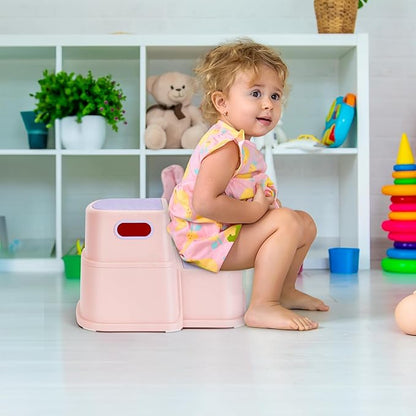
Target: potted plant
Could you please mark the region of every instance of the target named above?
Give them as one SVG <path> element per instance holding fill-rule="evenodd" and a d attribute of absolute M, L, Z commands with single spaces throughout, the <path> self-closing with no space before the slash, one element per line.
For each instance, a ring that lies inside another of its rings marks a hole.
<path fill-rule="evenodd" d="M 314 7 L 317 20 L 318 32 L 321 33 L 354 33 L 357 12 L 358 8 L 363 7 L 368 0 L 314 0 Z"/>
<path fill-rule="evenodd" d="M 45 123 L 48 128 L 53 126 L 56 119 L 61 119 L 61 138 L 65 148 L 100 148 L 104 144 L 105 136 L 105 123 L 109 124 L 114 131 L 118 132 L 118 124 L 123 121 L 126 125 L 123 107 L 123 102 L 126 98 L 118 83 L 112 80 L 111 75 L 95 78 L 90 70 L 86 76 L 61 71 L 55 74 L 47 70 L 43 71 L 43 78 L 39 80 L 40 90 L 34 94 L 29 94 L 36 99 L 35 113 L 37 114 L 36 121 Z M 74 139 L 76 134 L 80 135 L 75 144 L 70 144 L 70 139 Z M 90 141 L 94 138 L 102 143 L 92 144 L 86 140 Z M 92 123 L 92 131 L 87 131 Z"/>

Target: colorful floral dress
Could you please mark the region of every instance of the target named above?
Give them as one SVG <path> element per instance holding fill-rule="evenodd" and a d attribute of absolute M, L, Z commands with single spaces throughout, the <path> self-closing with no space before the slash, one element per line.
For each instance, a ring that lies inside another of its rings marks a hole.
<path fill-rule="evenodd" d="M 225 190 L 225 194 L 231 197 L 242 200 L 251 200 L 254 196 L 256 184 L 261 184 L 262 188 L 271 190 L 274 196 L 277 197 L 277 191 L 271 180 L 266 174 L 266 165 L 261 152 L 257 150 L 256 145 L 244 138 L 244 131 L 238 131 L 221 121 L 217 121 L 202 138 L 192 154 L 182 180 L 175 188 L 169 203 L 169 210 L 171 221 L 168 225 L 168 230 L 173 239 L 181 257 L 185 261 L 214 272 L 218 272 L 238 235 L 242 224 L 224 224 L 197 215 L 192 206 L 193 191 L 200 166 L 205 157 L 233 140 L 240 150 L 240 163 Z"/>

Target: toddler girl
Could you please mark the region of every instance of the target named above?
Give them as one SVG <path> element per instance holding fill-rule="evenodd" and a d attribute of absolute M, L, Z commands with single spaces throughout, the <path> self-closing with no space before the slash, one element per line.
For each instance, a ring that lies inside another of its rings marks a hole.
<path fill-rule="evenodd" d="M 307 317 L 295 313 L 291 309 L 319 310 L 324 311 L 330 309 L 323 302 L 295 289 L 295 280 L 305 257 L 316 235 L 316 226 L 311 217 L 305 212 L 281 207 L 277 197 L 277 190 L 266 174 L 266 165 L 262 156 L 250 138 L 263 136 L 275 127 L 280 118 L 287 74 L 287 68 L 277 53 L 269 48 L 249 40 L 240 40 L 233 43 L 221 45 L 208 52 L 195 70 L 203 88 L 202 111 L 206 120 L 214 124 L 202 138 L 192 154 L 181 183 L 176 186 L 169 205 L 171 221 L 168 228 L 182 259 L 214 272 L 221 270 L 240 270 L 254 267 L 254 276 L 251 300 L 245 315 L 245 322 L 247 326 L 294 330 L 308 330 L 317 328 L 318 324 Z"/>

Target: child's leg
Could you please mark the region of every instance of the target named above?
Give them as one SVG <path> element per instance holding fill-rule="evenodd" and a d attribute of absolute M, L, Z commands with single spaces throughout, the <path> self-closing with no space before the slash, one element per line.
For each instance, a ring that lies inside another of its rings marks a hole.
<path fill-rule="evenodd" d="M 302 249 L 308 244 L 304 231 L 304 225 L 300 216 L 294 211 L 284 208 L 269 211 L 257 222 L 253 224 L 247 224 L 243 226 L 238 237 L 224 263 L 222 269 L 226 270 L 239 269 L 254 267 L 254 277 L 251 301 L 245 317 L 246 324 L 250 326 L 284 329 L 305 330 L 317 328 L 318 324 L 285 308 L 281 304 L 281 297 L 286 277 L 295 267 L 295 263 L 299 263 L 299 268 L 305 254 L 304 250 L 298 253 L 298 249 Z"/>
<path fill-rule="evenodd" d="M 299 270 L 316 236 L 316 227 L 314 222 L 310 215 L 302 211 L 295 211 L 299 216 L 303 224 L 304 241 L 305 245 L 297 250 L 283 286 L 282 293 L 280 301 L 283 306 L 289 309 L 298 309 L 311 310 L 326 311 L 330 308 L 319 299 L 315 298 L 300 291 L 295 288 L 295 284 Z"/>

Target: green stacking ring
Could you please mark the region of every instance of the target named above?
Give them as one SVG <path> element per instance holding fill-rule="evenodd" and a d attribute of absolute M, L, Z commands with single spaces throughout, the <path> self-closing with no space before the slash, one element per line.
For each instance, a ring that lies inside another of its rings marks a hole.
<path fill-rule="evenodd" d="M 400 259 L 396 259 L 387 257 L 382 260 L 381 265 L 382 269 L 387 272 L 400 273 L 416 273 L 416 260 Z"/>
<path fill-rule="evenodd" d="M 397 178 L 395 179 L 394 180 L 394 184 L 398 185 L 400 184 L 405 185 L 412 184 L 416 184 L 416 178 Z"/>

